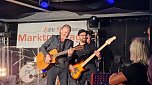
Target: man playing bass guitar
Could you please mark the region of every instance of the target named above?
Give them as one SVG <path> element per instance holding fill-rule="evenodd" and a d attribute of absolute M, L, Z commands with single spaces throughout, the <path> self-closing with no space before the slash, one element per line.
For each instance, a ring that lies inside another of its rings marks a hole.
<path fill-rule="evenodd" d="M 80 50 L 78 50 L 74 51 L 73 56 L 71 60 L 71 64 L 73 64 L 77 63 L 86 59 L 92 54 L 94 53 L 97 57 L 95 57 L 90 61 L 86 64 L 84 68 L 85 68 L 87 69 L 83 72 L 82 73 L 80 77 L 76 79 L 81 84 L 79 85 L 84 85 L 86 80 L 88 80 L 90 83 L 91 79 L 91 73 L 95 73 L 97 72 L 96 69 L 97 69 L 95 63 L 95 58 L 96 60 L 98 56 L 98 58 L 102 57 L 100 56 L 100 52 L 98 51 L 94 51 L 97 49 L 93 46 L 92 48 L 87 42 L 87 31 L 83 29 L 82 29 L 78 31 L 79 43 L 79 45 L 82 45 L 84 49 Z M 71 70 L 78 70 L 72 65 L 70 65 L 69 68 Z M 79 71 L 81 71 L 80 68 Z"/>

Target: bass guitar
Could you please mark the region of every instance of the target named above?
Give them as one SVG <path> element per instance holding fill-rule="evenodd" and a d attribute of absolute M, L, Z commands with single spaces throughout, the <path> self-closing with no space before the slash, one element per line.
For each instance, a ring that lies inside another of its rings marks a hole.
<path fill-rule="evenodd" d="M 51 66 L 51 64 L 56 63 L 57 63 L 57 57 L 62 55 L 67 54 L 68 50 L 63 51 L 58 53 L 57 49 L 52 49 L 49 53 L 52 57 L 52 59 L 49 64 L 44 62 L 46 61 L 44 60 L 45 58 L 44 54 L 41 52 L 40 51 L 36 57 L 36 63 L 37 67 L 39 70 L 43 70 L 47 68 L 49 66 Z M 81 45 L 77 46 L 71 49 L 76 50 L 82 50 L 83 48 L 83 46 L 79 46 Z"/>
<path fill-rule="evenodd" d="M 95 54 L 92 54 L 92 55 L 85 60 L 85 61 L 78 63 L 72 66 L 76 69 L 74 70 L 70 70 L 70 74 L 73 79 L 78 79 L 83 71 L 86 69 L 82 68 L 95 56 Z M 113 37 L 107 40 L 106 41 L 97 51 L 101 51 L 105 46 L 110 44 L 112 41 L 116 39 L 116 38 L 114 35 Z"/>

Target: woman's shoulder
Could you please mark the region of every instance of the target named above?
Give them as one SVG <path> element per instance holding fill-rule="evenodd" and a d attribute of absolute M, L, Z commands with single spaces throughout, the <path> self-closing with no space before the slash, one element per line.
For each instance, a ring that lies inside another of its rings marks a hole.
<path fill-rule="evenodd" d="M 130 70 L 131 69 L 137 70 L 137 68 L 139 72 L 140 71 L 147 70 L 147 65 L 139 62 L 140 63 L 134 63 L 129 66 Z"/>
<path fill-rule="evenodd" d="M 138 67 L 143 66 L 144 66 L 144 67 L 148 65 L 146 64 L 144 64 L 140 62 L 136 63 L 134 63 L 129 66 L 140 66 Z"/>

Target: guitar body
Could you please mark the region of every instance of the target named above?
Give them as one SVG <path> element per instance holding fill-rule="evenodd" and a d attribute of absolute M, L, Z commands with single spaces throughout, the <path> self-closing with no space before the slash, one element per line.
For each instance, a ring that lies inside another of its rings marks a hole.
<path fill-rule="evenodd" d="M 71 77 L 74 79 L 78 79 L 81 75 L 82 72 L 86 70 L 81 66 L 81 63 L 82 62 L 78 63 L 72 66 L 75 68 L 75 71 L 70 70 Z"/>
<path fill-rule="evenodd" d="M 56 57 L 53 57 L 54 55 L 58 53 L 59 52 L 55 49 L 51 50 L 49 53 L 51 56 L 52 54 L 52 59 L 50 63 L 50 64 L 45 63 L 45 59 L 44 61 L 45 57 L 44 54 L 42 52 L 38 53 L 38 55 L 36 57 L 36 62 L 37 68 L 41 70 L 46 69 L 52 62 L 52 64 L 57 62 Z"/>

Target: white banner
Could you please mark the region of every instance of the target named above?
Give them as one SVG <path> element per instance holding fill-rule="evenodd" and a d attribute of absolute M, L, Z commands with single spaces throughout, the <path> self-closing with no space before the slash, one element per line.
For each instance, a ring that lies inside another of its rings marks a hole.
<path fill-rule="evenodd" d="M 79 29 L 87 29 L 86 22 L 88 21 L 64 21 L 60 22 L 51 22 L 35 23 L 26 23 L 18 24 L 18 28 L 17 41 L 17 48 L 38 48 L 52 35 L 58 35 L 59 33 L 60 26 L 61 27 L 65 24 L 67 24 L 71 26 L 72 28 L 72 30 L 70 34 L 69 39 L 73 40 L 74 41 L 74 45 L 77 45 L 78 43 L 77 33 Z"/>

